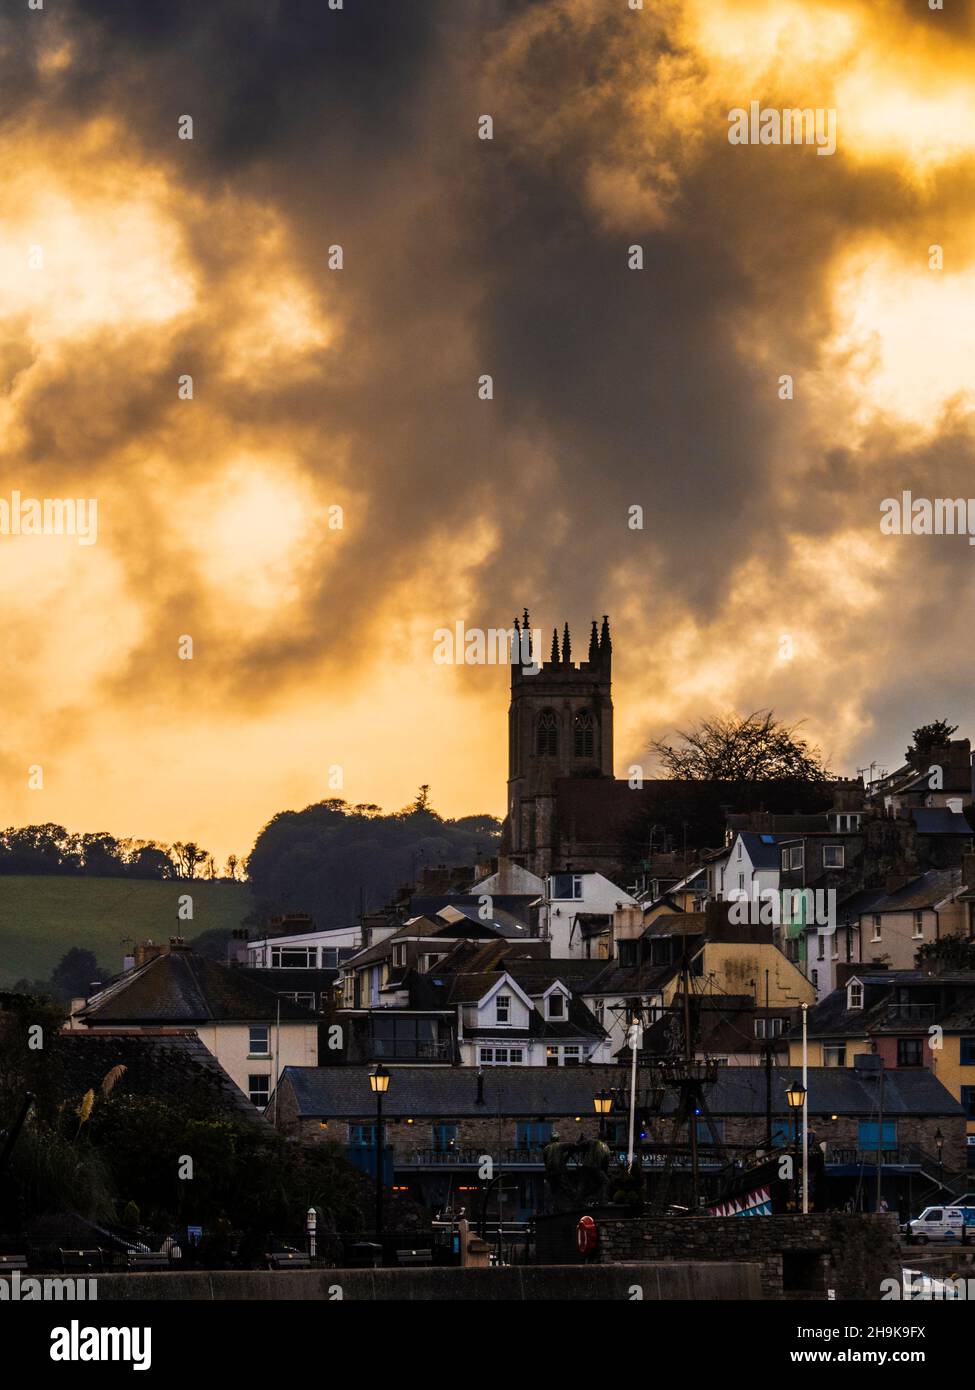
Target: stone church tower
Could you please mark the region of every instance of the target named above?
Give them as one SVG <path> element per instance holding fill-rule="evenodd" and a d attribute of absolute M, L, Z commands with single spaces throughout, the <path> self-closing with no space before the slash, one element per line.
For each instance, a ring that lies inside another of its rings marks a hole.
<path fill-rule="evenodd" d="M 563 867 L 558 823 L 559 779 L 613 779 L 613 711 L 611 695 L 612 648 L 608 620 L 604 615 L 600 633 L 593 619 L 586 661 L 572 662 L 570 629 L 566 623 L 560 647 L 557 630 L 553 632 L 550 658 L 541 664 L 541 654 L 532 652 L 532 661 L 542 666 L 536 674 L 513 662 L 511 669 L 511 696 L 509 714 L 509 762 L 507 815 L 503 830 L 501 854 L 540 876 Z M 516 641 L 520 632 L 531 631 L 527 609 L 520 626 L 515 621 Z"/>

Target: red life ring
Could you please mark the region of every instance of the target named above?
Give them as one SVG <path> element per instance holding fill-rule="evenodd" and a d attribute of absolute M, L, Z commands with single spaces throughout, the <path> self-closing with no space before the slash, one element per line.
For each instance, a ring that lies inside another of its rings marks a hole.
<path fill-rule="evenodd" d="M 586 1256 L 594 1252 L 598 1244 L 599 1234 L 597 1226 L 593 1217 L 589 1215 L 582 1215 L 577 1224 L 577 1244 L 581 1255 Z"/>

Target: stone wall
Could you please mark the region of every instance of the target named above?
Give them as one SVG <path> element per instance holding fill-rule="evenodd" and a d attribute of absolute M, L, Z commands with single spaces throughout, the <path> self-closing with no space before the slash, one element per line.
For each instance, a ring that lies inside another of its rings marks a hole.
<path fill-rule="evenodd" d="M 727 1264 L 685 1262 L 628 1266 L 581 1265 L 554 1267 L 456 1268 L 217 1272 L 174 1272 L 97 1275 L 98 1302 L 122 1301 L 233 1300 L 401 1301 L 561 1301 L 754 1300 L 763 1297 L 757 1265 L 739 1261 Z"/>
<path fill-rule="evenodd" d="M 879 1299 L 882 1279 L 900 1276 L 901 1261 L 895 1217 L 884 1215 L 811 1214 L 752 1217 L 620 1217 L 607 1208 L 593 1211 L 599 1232 L 598 1260 L 603 1263 L 675 1260 L 745 1261 L 759 1266 L 763 1297 L 825 1296 L 833 1288 L 837 1299 Z M 579 1213 L 537 1219 L 536 1258 L 541 1261 L 569 1258 Z"/>

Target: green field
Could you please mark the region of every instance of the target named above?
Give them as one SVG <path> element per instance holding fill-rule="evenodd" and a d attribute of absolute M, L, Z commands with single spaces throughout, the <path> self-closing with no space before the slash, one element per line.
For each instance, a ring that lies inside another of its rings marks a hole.
<path fill-rule="evenodd" d="M 168 881 L 42 876 L 0 876 L 0 987 L 8 986 L 18 979 L 45 980 L 66 952 L 74 946 L 93 951 L 99 965 L 116 972 L 122 969 L 122 956 L 133 948 L 122 940 L 163 942 L 175 934 L 190 939 L 212 929 L 235 929 L 252 909 L 250 888 L 241 883 L 178 880 Z M 193 898 L 193 921 L 178 920 L 177 899 L 188 892 Z"/>

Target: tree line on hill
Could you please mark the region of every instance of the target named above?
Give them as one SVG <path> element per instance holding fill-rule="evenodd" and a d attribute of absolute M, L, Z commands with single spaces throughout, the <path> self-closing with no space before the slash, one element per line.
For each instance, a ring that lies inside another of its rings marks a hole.
<path fill-rule="evenodd" d="M 168 846 L 152 841 L 116 837 L 106 832 L 73 834 L 58 824 L 49 823 L 0 830 L 0 875 L 64 875 L 161 880 L 182 879 L 241 880 L 244 874 L 243 863 L 236 855 L 230 855 L 221 874 L 212 855 L 195 842 L 175 842 Z"/>

